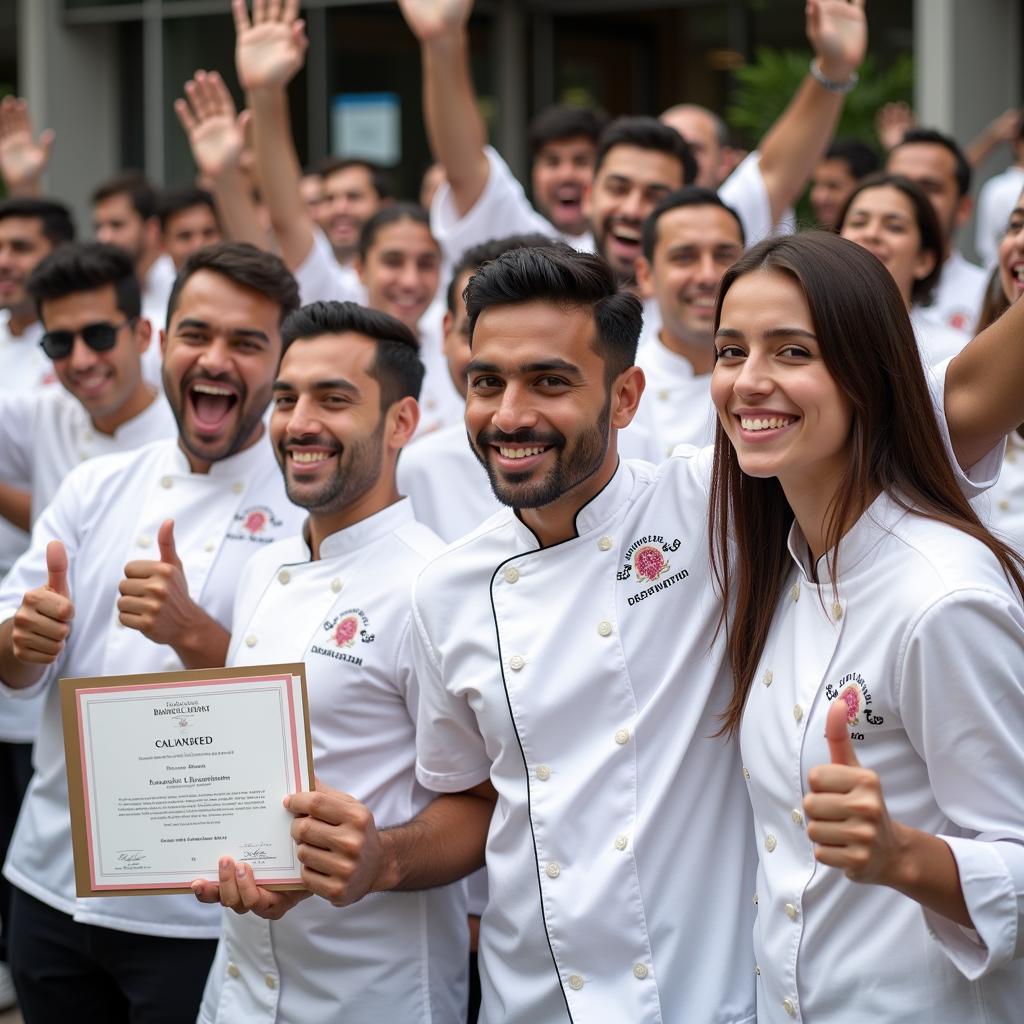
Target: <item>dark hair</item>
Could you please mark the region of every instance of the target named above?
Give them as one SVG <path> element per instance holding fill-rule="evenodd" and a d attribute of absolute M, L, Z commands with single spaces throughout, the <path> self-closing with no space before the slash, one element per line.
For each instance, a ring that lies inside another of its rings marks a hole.
<path fill-rule="evenodd" d="M 206 270 L 222 275 L 237 285 L 259 293 L 277 304 L 281 309 L 280 322 L 300 306 L 298 283 L 278 256 L 263 251 L 248 243 L 224 242 L 202 248 L 191 254 L 184 262 L 173 285 L 168 302 L 167 321 L 168 325 L 177 307 L 181 292 L 190 277 L 200 271 Z"/>
<path fill-rule="evenodd" d="M 854 179 L 858 180 L 879 170 L 880 164 L 879 157 L 875 150 L 859 139 L 850 137 L 842 137 L 834 140 L 825 153 L 824 159 L 839 160 L 846 164 L 850 174 Z"/>
<path fill-rule="evenodd" d="M 141 310 L 141 293 L 132 258 L 120 247 L 94 241 L 63 244 L 43 259 L 29 276 L 26 287 L 35 304 L 42 320 L 42 303 L 77 293 L 97 290 L 111 284 L 115 291 L 117 307 L 129 320 L 139 317 Z"/>
<path fill-rule="evenodd" d="M 469 317 L 470 346 L 479 316 L 490 307 L 542 301 L 562 307 L 586 309 L 594 319 L 596 330 L 595 349 L 605 362 L 605 378 L 608 383 L 634 363 L 642 322 L 642 304 L 636 296 L 619 288 L 612 268 L 600 255 L 579 252 L 559 241 L 548 246 L 509 250 L 484 266 L 471 278 L 464 293 Z"/>
<path fill-rule="evenodd" d="M 1006 312 L 1010 304 L 1003 289 L 999 266 L 996 265 L 989 276 L 977 322 L 972 335 L 976 336 L 990 326 Z"/>
<path fill-rule="evenodd" d="M 447 307 L 449 312 L 454 315 L 459 297 L 456 292 L 457 281 L 468 271 L 478 271 L 486 264 L 496 259 L 505 252 L 516 249 L 540 247 L 553 247 L 556 243 L 551 237 L 538 233 L 525 233 L 485 241 L 466 250 L 453 268 L 446 293 Z"/>
<path fill-rule="evenodd" d="M 942 146 L 955 157 L 955 175 L 959 196 L 962 197 L 968 194 L 971 186 L 972 174 L 971 166 L 964 152 L 954 138 L 936 130 L 923 128 L 911 128 L 904 135 L 902 139 L 890 152 L 891 153 L 904 146 L 912 144 L 926 144 Z"/>
<path fill-rule="evenodd" d="M 157 203 L 157 215 L 160 221 L 161 231 L 165 232 L 170 219 L 183 211 L 199 206 L 204 206 L 209 209 L 215 220 L 219 223 L 217 208 L 212 195 L 207 191 L 193 187 L 187 187 L 178 189 L 166 190 L 159 195 Z"/>
<path fill-rule="evenodd" d="M 352 168 L 361 168 L 367 171 L 373 188 L 380 200 L 390 199 L 395 196 L 395 189 L 393 179 L 389 172 L 379 165 L 371 161 L 358 158 L 344 158 L 333 156 L 326 158 L 316 165 L 314 169 L 304 173 L 317 173 L 324 179 L 339 172 Z"/>
<path fill-rule="evenodd" d="M 364 261 L 374 243 L 379 232 L 386 227 L 404 220 L 410 220 L 426 227 L 432 238 L 429 213 L 419 204 L 411 201 L 392 202 L 382 207 L 366 221 L 362 228 L 359 241 L 359 258 Z"/>
<path fill-rule="evenodd" d="M 928 305 L 931 301 L 933 291 L 940 278 L 947 253 L 947 242 L 933 205 L 921 188 L 908 178 L 879 171 L 860 180 L 847 199 L 838 216 L 836 230 L 840 233 L 853 203 L 858 195 L 868 190 L 885 187 L 892 187 L 904 194 L 911 202 L 920 239 L 920 248 L 933 254 L 935 258 L 935 265 L 925 277 L 915 280 L 912 289 L 913 302 L 920 305 Z"/>
<path fill-rule="evenodd" d="M 289 315 L 282 326 L 282 336 L 285 348 L 295 341 L 304 340 L 329 334 L 356 333 L 372 339 L 376 344 L 376 355 L 369 373 L 379 382 L 381 411 L 385 411 L 394 403 L 405 397 L 419 398 L 425 370 L 419 355 L 419 343 L 412 331 L 394 316 L 350 302 L 320 301 L 302 307 Z"/>
<path fill-rule="evenodd" d="M 769 239 L 754 247 L 726 272 L 720 287 L 714 324 L 717 332 L 724 301 L 733 283 L 749 273 L 766 270 L 787 276 L 798 284 L 806 299 L 826 369 L 853 406 L 848 465 L 823 523 L 828 570 L 834 581 L 837 575 L 837 544 L 862 511 L 864 496 L 878 487 L 904 509 L 957 528 L 987 546 L 1018 590 L 1024 593 L 1020 557 L 985 530 L 960 490 L 942 442 L 908 312 L 893 279 L 867 251 L 831 232 L 813 231 Z M 709 533 L 713 575 L 723 597 L 722 623 L 728 627 L 727 650 L 735 684 L 732 699 L 723 716 L 722 732 L 735 733 L 792 562 L 786 544 L 794 517 L 778 479 L 745 476 L 721 423 L 716 428 L 709 511 Z"/>
<path fill-rule="evenodd" d="M 0 202 L 0 220 L 11 218 L 39 219 L 42 233 L 54 247 L 74 240 L 75 234 L 74 222 L 68 207 L 61 203 L 49 200 L 32 198 L 11 198 Z"/>
<path fill-rule="evenodd" d="M 107 199 L 120 195 L 127 195 L 135 212 L 145 221 L 156 215 L 157 205 L 157 194 L 149 180 L 141 171 L 128 170 L 100 184 L 92 193 L 91 202 L 93 206 Z"/>
<path fill-rule="evenodd" d="M 610 150 L 621 145 L 627 145 L 668 154 L 678 159 L 682 170 L 682 185 L 694 183 L 698 173 L 698 166 L 689 143 L 675 130 L 652 117 L 642 116 L 627 116 L 618 118 L 609 123 L 599 138 L 594 171 L 595 177 Z"/>
<path fill-rule="evenodd" d="M 736 222 L 741 245 L 745 245 L 745 234 L 743 224 L 737 212 L 731 207 L 724 203 L 716 191 L 702 187 L 689 185 L 666 196 L 657 204 L 643 225 L 642 240 L 643 253 L 648 261 L 652 261 L 658 237 L 657 224 L 662 215 L 675 209 L 691 206 L 715 206 L 727 212 Z"/>
<path fill-rule="evenodd" d="M 537 114 L 530 123 L 528 135 L 528 143 L 531 160 L 535 159 L 542 148 L 551 143 L 582 137 L 588 139 L 596 146 L 599 138 L 608 122 L 607 115 L 593 108 L 568 105 L 554 105 L 546 108 Z"/>

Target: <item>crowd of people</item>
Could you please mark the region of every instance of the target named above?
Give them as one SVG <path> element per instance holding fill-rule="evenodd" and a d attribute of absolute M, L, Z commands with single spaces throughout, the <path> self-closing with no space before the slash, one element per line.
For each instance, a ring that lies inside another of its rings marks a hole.
<path fill-rule="evenodd" d="M 289 125 L 288 86 L 303 67 L 308 40 L 295 0 L 232 0 L 241 112 L 218 70 L 197 70 L 174 107 L 196 163 L 196 181 L 159 192 L 138 172 L 123 172 L 92 193 L 93 241 L 77 241 L 70 210 L 42 187 L 49 161 L 74 158 L 10 96 L 0 110 L 0 526 L 0 842 L 6 850 L 0 901 L 0 1001 L 18 1004 L 26 1024 L 498 1022 L 1012 1022 L 1024 996 L 1024 302 L 1024 121 L 1009 112 L 966 148 L 894 104 L 880 112 L 878 145 L 833 136 L 869 47 L 864 0 L 807 0 L 808 74 L 764 137 L 743 154 L 715 112 L 684 102 L 654 118 L 563 106 L 541 111 L 530 125 L 531 181 L 522 183 L 488 142 L 469 66 L 469 0 L 398 0 L 421 51 L 423 116 L 434 160 L 416 201 L 398 196 L 385 168 L 347 156 L 303 169 Z M 77 897 L 58 679 L 298 662 L 305 664 L 317 789 L 287 796 L 304 888 L 271 891 L 228 855 L 184 895 Z M 972 169 L 998 144 L 1014 146 L 1015 166 L 982 186 L 975 266 L 955 246 L 972 213 Z M 793 209 L 808 189 L 815 225 L 800 224 Z"/>

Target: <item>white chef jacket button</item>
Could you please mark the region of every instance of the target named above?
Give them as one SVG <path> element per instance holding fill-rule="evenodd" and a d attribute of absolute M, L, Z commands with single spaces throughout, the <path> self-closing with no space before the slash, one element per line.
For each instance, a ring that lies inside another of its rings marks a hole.
<path fill-rule="evenodd" d="M 168 476 L 162 477 L 160 482 L 161 486 L 165 489 L 169 489 L 173 486 L 173 482 L 172 478 Z"/>
<path fill-rule="evenodd" d="M 629 742 L 630 734 L 628 729 L 623 728 L 618 730 L 613 737 L 617 745 L 624 745 Z"/>
<path fill-rule="evenodd" d="M 791 600 L 795 602 L 799 600 L 800 592 L 800 586 L 799 582 L 794 582 L 791 588 L 790 593 Z"/>
<path fill-rule="evenodd" d="M 232 491 L 237 494 L 241 494 L 244 489 L 244 484 L 241 482 L 235 482 L 232 486 Z"/>
<path fill-rule="evenodd" d="M 628 845 L 628 837 L 620 833 L 615 839 L 614 844 L 615 849 L 619 851 L 624 851 Z"/>
<path fill-rule="evenodd" d="M 152 541 L 150 536 L 144 534 L 140 534 L 137 538 L 137 546 L 144 548 L 149 547 Z"/>
<path fill-rule="evenodd" d="M 508 583 L 513 584 L 517 582 L 520 575 L 518 569 L 513 566 L 507 566 L 503 573 L 504 578 Z"/>
<path fill-rule="evenodd" d="M 783 1001 L 783 1009 L 789 1016 L 794 1017 L 796 1016 L 796 1004 L 788 998 Z"/>
<path fill-rule="evenodd" d="M 773 673 L 770 669 L 765 671 L 763 678 L 763 682 L 766 687 L 770 687 L 773 681 Z"/>
<path fill-rule="evenodd" d="M 743 772 L 744 779 L 749 781 L 751 777 L 749 770 L 744 766 L 742 770 Z"/>
<path fill-rule="evenodd" d="M 798 723 L 802 720 L 804 712 L 801 705 L 797 704 L 793 708 L 793 715 L 796 722 Z"/>
<path fill-rule="evenodd" d="M 755 965 L 755 973 L 756 977 L 761 975 L 760 967 L 757 965 Z"/>
<path fill-rule="evenodd" d="M 1010 506 L 1009 501 L 1003 499 L 998 501 L 997 505 L 1001 511 L 1005 511 L 1009 510 Z"/>
<path fill-rule="evenodd" d="M 602 620 L 598 625 L 597 630 L 600 636 L 607 637 L 611 635 L 613 630 L 612 624 L 606 620 Z"/>
<path fill-rule="evenodd" d="M 330 587 L 331 591 L 335 593 L 339 592 L 342 588 L 342 582 L 340 578 L 335 578 L 331 580 Z"/>
<path fill-rule="evenodd" d="M 602 551 L 609 551 L 613 546 L 613 541 L 611 537 L 607 536 L 602 536 L 598 541 L 598 548 Z"/>
<path fill-rule="evenodd" d="M 546 865 L 545 872 L 548 877 L 552 879 L 559 877 L 560 873 L 560 865 L 556 862 L 552 861 Z"/>
<path fill-rule="evenodd" d="M 238 978 L 241 973 L 237 965 L 230 961 L 227 966 L 227 972 L 230 977 L 234 978 Z"/>
<path fill-rule="evenodd" d="M 267 988 L 272 990 L 276 988 L 277 984 L 277 981 L 274 975 L 266 974 L 264 977 L 265 984 Z"/>
<path fill-rule="evenodd" d="M 540 764 L 535 770 L 536 778 L 541 781 L 548 781 L 551 774 L 550 768 L 545 764 Z"/>
<path fill-rule="evenodd" d="M 795 905 L 791 903 L 786 903 L 784 909 L 784 911 L 787 917 L 791 920 L 795 920 L 797 916 L 797 909 Z"/>
<path fill-rule="evenodd" d="M 634 966 L 633 971 L 634 977 L 640 980 L 645 979 L 649 973 L 648 967 L 645 964 L 639 963 Z"/>
<path fill-rule="evenodd" d="M 794 823 L 798 825 L 802 825 L 804 820 L 802 813 L 799 809 L 794 808 L 791 813 L 791 817 Z"/>
<path fill-rule="evenodd" d="M 568 982 L 571 989 L 575 991 L 578 991 L 582 989 L 584 985 L 584 980 L 579 974 L 574 974 L 569 977 Z"/>
<path fill-rule="evenodd" d="M 833 602 L 832 609 L 832 614 L 835 620 L 841 619 L 843 614 L 843 608 L 840 602 L 838 600 Z"/>
<path fill-rule="evenodd" d="M 290 574 L 287 569 L 283 569 L 277 574 L 278 581 L 282 584 L 286 584 L 291 580 Z"/>
<path fill-rule="evenodd" d="M 668 389 L 659 389 L 657 393 L 658 400 L 664 401 L 668 400 L 670 396 L 670 393 Z"/>
<path fill-rule="evenodd" d="M 245 637 L 245 642 L 246 646 L 251 648 L 255 646 L 257 642 L 257 637 L 251 634 Z"/>
<path fill-rule="evenodd" d="M 759 899 L 758 895 L 755 891 L 752 898 L 752 902 L 755 906 L 758 905 Z"/>
<path fill-rule="evenodd" d="M 509 667 L 514 671 L 520 671 L 525 665 L 525 660 L 521 655 L 515 654 L 509 660 Z"/>
<path fill-rule="evenodd" d="M 767 834 L 764 841 L 765 849 L 770 853 L 776 849 L 777 841 L 774 835 Z"/>
<path fill-rule="evenodd" d="M 204 544 L 204 551 L 209 553 L 214 551 L 216 546 L 213 541 L 209 541 Z"/>

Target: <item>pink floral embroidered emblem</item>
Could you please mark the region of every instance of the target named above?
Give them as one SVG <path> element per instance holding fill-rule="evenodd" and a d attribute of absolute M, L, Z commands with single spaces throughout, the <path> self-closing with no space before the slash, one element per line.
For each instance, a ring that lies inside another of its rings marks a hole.
<path fill-rule="evenodd" d="M 637 550 L 633 557 L 634 568 L 638 579 L 649 582 L 655 581 L 670 567 L 661 549 L 651 545 L 645 545 Z"/>
<path fill-rule="evenodd" d="M 354 644 L 358 631 L 358 619 L 354 616 L 347 616 L 339 621 L 334 632 L 334 641 L 338 647 L 350 647 Z"/>
<path fill-rule="evenodd" d="M 244 523 L 244 527 L 249 533 L 254 534 L 261 532 L 268 522 L 268 517 L 266 513 L 262 511 L 257 510 L 247 513 Z"/>
<path fill-rule="evenodd" d="M 847 686 L 838 694 L 838 699 L 845 702 L 847 706 L 847 723 L 851 725 L 855 725 L 859 724 L 859 715 L 862 703 L 862 697 L 860 689 L 858 685 L 854 683 Z"/>

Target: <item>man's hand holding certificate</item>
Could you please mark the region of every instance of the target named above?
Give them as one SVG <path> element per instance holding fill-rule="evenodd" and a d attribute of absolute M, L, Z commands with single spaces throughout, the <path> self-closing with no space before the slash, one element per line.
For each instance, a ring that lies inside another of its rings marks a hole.
<path fill-rule="evenodd" d="M 106 678 L 61 680 L 61 686 L 77 888 L 79 896 L 190 892 L 197 878 L 217 878 L 237 861 L 249 866 L 245 881 L 264 890 L 263 902 L 273 895 L 269 890 L 301 888 L 300 866 L 291 834 L 292 817 L 282 804 L 287 795 L 312 788 L 311 750 L 303 669 L 299 664 Z"/>

